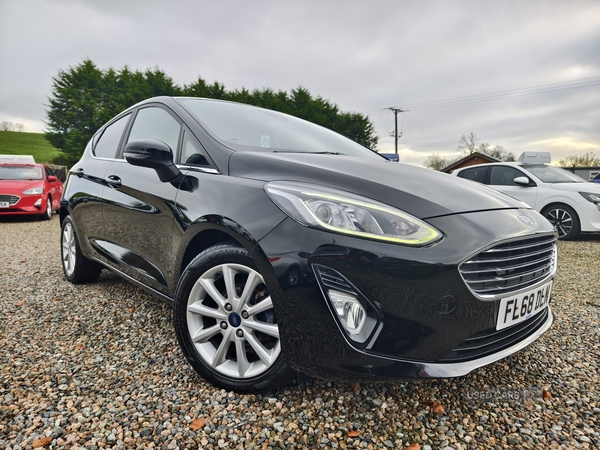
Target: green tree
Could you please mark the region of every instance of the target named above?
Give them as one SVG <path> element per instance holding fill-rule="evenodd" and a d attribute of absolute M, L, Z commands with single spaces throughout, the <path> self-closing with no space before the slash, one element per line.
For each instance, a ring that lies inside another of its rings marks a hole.
<path fill-rule="evenodd" d="M 378 138 L 373 125 L 367 117 L 357 113 L 340 112 L 337 105 L 321 97 L 313 97 L 305 87 L 294 88 L 290 92 L 274 91 L 268 88 L 250 91 L 246 89 L 228 91 L 222 83 L 216 82 L 210 84 L 200 77 L 194 82 L 180 87 L 164 72 L 157 67 L 143 71 L 133 71 L 126 66 L 119 70 L 101 70 L 88 58 L 78 65 L 59 72 L 54 78 L 47 111 L 46 136 L 51 143 L 62 151 L 61 163 L 71 165 L 79 159 L 87 143 L 97 129 L 121 111 L 145 99 L 156 96 L 190 96 L 237 101 L 288 113 L 331 129 L 370 148 L 376 148 Z"/>
<path fill-rule="evenodd" d="M 561 167 L 596 167 L 600 166 L 600 157 L 593 152 L 589 151 L 581 155 L 570 155 L 563 159 L 559 160 L 558 165 Z"/>
<path fill-rule="evenodd" d="M 54 78 L 47 112 L 46 137 L 53 145 L 61 150 L 62 154 L 56 162 L 71 165 L 78 161 L 86 145 L 97 129 L 121 111 L 138 102 L 150 97 L 160 95 L 181 95 L 181 89 L 172 82 L 174 81 L 158 68 L 150 69 L 144 72 L 137 71 L 133 72 L 126 67 L 117 72 L 111 68 L 105 71 L 101 70 L 90 60 L 86 59 L 81 64 L 59 72 Z"/>
<path fill-rule="evenodd" d="M 103 98 L 106 94 L 106 88 L 103 82 L 104 73 L 90 60 L 85 60 L 80 64 L 67 70 L 60 70 L 58 76 L 53 79 L 52 95 L 49 99 L 46 124 L 47 128 L 46 137 L 52 144 L 63 152 L 65 163 L 70 164 L 77 161 L 90 138 L 97 129 L 103 124 L 104 116 L 102 112 Z"/>

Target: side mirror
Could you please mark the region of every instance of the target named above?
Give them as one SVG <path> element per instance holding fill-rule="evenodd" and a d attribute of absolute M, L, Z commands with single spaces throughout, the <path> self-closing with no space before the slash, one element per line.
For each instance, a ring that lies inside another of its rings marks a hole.
<path fill-rule="evenodd" d="M 54 182 L 58 181 L 58 178 L 56 176 L 50 175 L 49 175 L 47 179 L 50 182 Z"/>
<path fill-rule="evenodd" d="M 139 166 L 151 168 L 155 170 L 161 182 L 170 182 L 181 174 L 179 170 L 173 163 L 173 154 L 171 149 L 168 145 L 161 141 L 156 139 L 142 139 L 129 142 L 125 147 L 124 156 L 128 163 L 135 166 Z"/>
<path fill-rule="evenodd" d="M 524 176 L 519 176 L 521 177 L 517 177 L 513 180 L 516 184 L 524 186 L 529 186 L 530 182 L 528 178 Z"/>

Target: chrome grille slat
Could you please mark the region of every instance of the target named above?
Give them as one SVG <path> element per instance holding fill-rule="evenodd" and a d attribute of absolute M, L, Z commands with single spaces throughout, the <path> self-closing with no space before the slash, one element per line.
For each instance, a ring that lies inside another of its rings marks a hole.
<path fill-rule="evenodd" d="M 479 270 L 466 270 L 462 272 L 466 275 L 485 273 L 505 270 L 507 269 L 497 266 L 496 267 Z M 546 258 L 542 258 L 523 264 L 512 266 L 513 269 L 528 267 L 535 264 L 542 263 L 548 259 Z"/>
<path fill-rule="evenodd" d="M 538 252 L 534 252 L 520 255 L 510 256 L 502 258 L 492 259 L 484 259 L 471 260 L 465 263 L 467 264 L 478 264 L 489 263 L 504 262 L 527 257 L 534 256 L 552 251 L 548 249 L 545 249 Z"/>
<path fill-rule="evenodd" d="M 547 263 L 543 266 L 539 266 L 534 270 L 526 272 L 519 273 L 518 275 L 512 276 L 497 276 L 493 278 L 483 279 L 479 278 L 471 280 L 471 283 L 481 284 L 482 283 L 500 281 L 504 280 L 505 281 L 513 279 L 517 279 L 525 277 L 529 275 L 535 274 L 541 270 L 547 269 L 551 267 L 550 263 Z M 500 270 L 505 270 L 504 268 Z"/>
<path fill-rule="evenodd" d="M 533 283 L 529 281 L 526 281 L 521 283 L 517 283 L 499 288 L 498 287 L 482 289 L 478 289 L 477 292 L 481 294 L 491 294 L 489 293 L 498 294 L 504 294 L 520 290 L 532 285 Z"/>
<path fill-rule="evenodd" d="M 552 235 L 545 235 L 541 236 L 530 236 L 507 242 L 500 243 L 473 256 L 458 267 L 463 280 L 474 294 L 488 299 L 497 296 L 521 290 L 534 285 L 551 275 L 556 263 L 556 237 Z"/>
<path fill-rule="evenodd" d="M 500 248 L 495 248 L 487 250 L 481 253 L 492 253 L 504 251 L 509 250 L 519 250 L 528 248 L 548 243 L 554 242 L 555 239 L 552 237 L 546 241 L 542 241 L 538 243 L 514 247 Z"/>

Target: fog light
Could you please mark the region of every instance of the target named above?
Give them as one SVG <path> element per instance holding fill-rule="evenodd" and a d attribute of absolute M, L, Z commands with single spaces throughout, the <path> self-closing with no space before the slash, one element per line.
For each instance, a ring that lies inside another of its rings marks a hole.
<path fill-rule="evenodd" d="M 34 204 L 34 206 L 38 208 L 39 209 L 41 208 L 42 200 L 41 198 L 37 200 Z"/>
<path fill-rule="evenodd" d="M 359 301 L 355 296 L 344 292 L 333 290 L 328 290 L 329 297 L 337 315 L 340 321 L 348 333 L 354 335 L 360 334 L 365 324 L 367 316 L 367 313 Z"/>

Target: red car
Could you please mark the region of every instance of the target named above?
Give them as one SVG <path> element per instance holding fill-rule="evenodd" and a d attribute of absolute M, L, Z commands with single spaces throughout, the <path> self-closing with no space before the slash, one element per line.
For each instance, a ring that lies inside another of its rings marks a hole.
<path fill-rule="evenodd" d="M 34 215 L 46 220 L 51 218 L 52 211 L 59 209 L 63 191 L 63 184 L 56 176 L 52 170 L 41 164 L 26 164 L 9 163 L 0 165 L 0 216 L 11 215 Z"/>

